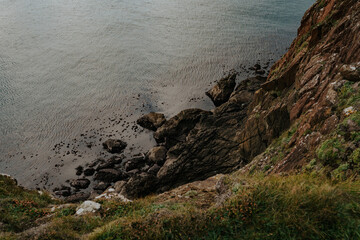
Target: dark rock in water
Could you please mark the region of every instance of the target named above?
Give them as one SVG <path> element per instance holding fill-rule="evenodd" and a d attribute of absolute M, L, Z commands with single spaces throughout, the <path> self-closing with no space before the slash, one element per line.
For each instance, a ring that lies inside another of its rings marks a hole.
<path fill-rule="evenodd" d="M 159 143 L 165 143 L 165 147 L 169 148 L 173 146 L 179 142 L 185 142 L 187 134 L 191 131 L 200 120 L 200 119 L 212 114 L 211 112 L 198 109 L 188 109 L 182 111 L 178 114 L 167 121 L 154 133 L 155 140 Z"/>
<path fill-rule="evenodd" d="M 75 168 L 76 171 L 76 175 L 80 176 L 83 172 L 83 167 L 81 166 L 77 166 L 79 167 Z"/>
<path fill-rule="evenodd" d="M 256 69 L 255 73 L 260 75 L 264 75 L 265 74 L 265 70 L 261 69 L 257 70 Z"/>
<path fill-rule="evenodd" d="M 219 106 L 224 103 L 228 101 L 230 96 L 234 89 L 236 84 L 235 79 L 236 81 L 236 73 L 233 73 L 220 80 L 219 81 L 212 89 L 207 92 L 206 93 L 206 94 L 213 102 L 215 106 Z"/>
<path fill-rule="evenodd" d="M 105 161 L 105 160 L 97 166 L 96 171 L 103 169 L 109 168 L 113 168 L 116 164 L 120 164 L 125 157 L 123 156 L 114 156 L 112 157 Z"/>
<path fill-rule="evenodd" d="M 167 149 L 163 146 L 157 146 L 159 147 L 155 147 L 151 149 L 150 149 L 147 155 L 150 162 L 156 163 L 160 165 L 162 165 L 166 157 Z"/>
<path fill-rule="evenodd" d="M 157 128 L 161 127 L 163 123 L 165 123 L 166 120 L 164 114 L 156 113 L 152 112 L 143 116 L 137 120 L 137 124 L 144 128 L 155 131 L 157 130 Z"/>
<path fill-rule="evenodd" d="M 154 164 L 148 171 L 148 173 L 156 175 L 156 173 L 160 170 L 160 166 L 156 164 Z"/>
<path fill-rule="evenodd" d="M 79 192 L 81 193 L 77 193 L 70 196 L 66 198 L 65 197 L 65 201 L 71 203 L 75 203 L 87 200 L 90 196 L 90 193 L 83 193 Z"/>
<path fill-rule="evenodd" d="M 100 169 L 96 174 L 94 178 L 95 180 L 107 182 L 115 182 L 119 180 L 121 180 L 125 178 L 125 176 L 122 171 L 114 169 Z"/>
<path fill-rule="evenodd" d="M 84 175 L 87 176 L 91 176 L 95 173 L 95 169 L 93 168 L 88 168 L 84 170 Z"/>
<path fill-rule="evenodd" d="M 93 187 L 94 190 L 98 190 L 105 191 L 110 185 L 109 183 L 101 182 L 100 182 Z"/>
<path fill-rule="evenodd" d="M 90 184 L 90 180 L 83 178 L 85 179 L 74 179 L 70 181 L 70 185 L 75 188 L 78 189 L 86 189 Z"/>
<path fill-rule="evenodd" d="M 123 151 L 126 148 L 127 144 L 127 143 L 121 140 L 117 139 L 109 139 L 103 143 L 103 147 L 109 152 L 112 153 L 119 153 Z"/>

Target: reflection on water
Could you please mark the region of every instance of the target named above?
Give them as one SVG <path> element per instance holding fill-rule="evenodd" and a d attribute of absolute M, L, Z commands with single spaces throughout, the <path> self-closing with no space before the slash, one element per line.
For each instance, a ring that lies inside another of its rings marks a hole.
<path fill-rule="evenodd" d="M 184 108 L 197 107 L 208 109 L 213 105 L 203 95 L 211 82 L 221 77 L 224 69 L 238 68 L 241 64 L 250 65 L 259 60 L 266 61 L 270 58 L 279 58 L 295 35 L 301 16 L 314 0 L 221 0 L 217 1 L 201 0 L 105 0 L 101 1 L 89 0 L 0 0 L 0 152 L 0 171 L 12 174 L 25 184 L 31 186 L 39 182 L 45 172 L 50 172 L 49 181 L 62 180 L 66 174 L 71 175 L 73 167 L 94 157 L 101 148 L 99 136 L 91 149 L 84 147 L 92 138 L 79 140 L 81 134 L 87 131 L 95 135 L 100 133 L 126 138 L 136 150 L 127 151 L 144 151 L 153 144 L 150 134 L 145 132 L 134 135 L 133 121 L 145 111 L 162 111 L 169 117 Z M 89 159 L 65 152 L 69 142 L 78 148 Z M 63 141 L 64 148 L 55 156 L 54 145 Z M 120 123 L 114 124 L 115 119 L 123 119 Z"/>

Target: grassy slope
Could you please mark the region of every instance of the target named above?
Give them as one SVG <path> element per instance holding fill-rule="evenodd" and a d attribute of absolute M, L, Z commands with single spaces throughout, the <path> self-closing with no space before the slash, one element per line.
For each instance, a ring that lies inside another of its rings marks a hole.
<path fill-rule="evenodd" d="M 131 203 L 124 203 L 113 200 L 102 202 L 102 209 L 98 214 L 79 217 L 74 216 L 74 209 L 70 207 L 61 209 L 52 214 L 50 224 L 45 231 L 39 234 L 36 238 L 41 239 L 116 239 L 360 239 L 360 181 L 348 181 L 334 182 L 325 177 L 306 174 L 287 176 L 263 176 L 259 175 L 247 176 L 237 173 L 227 176 L 224 181 L 233 194 L 224 204 L 218 207 L 200 208 L 196 207 L 204 200 L 196 196 L 200 193 L 190 192 L 188 200 L 183 202 L 161 200 L 155 196 L 140 199 Z M 24 239 L 23 235 L 14 235 L 21 225 L 25 229 L 26 224 L 41 216 L 28 215 L 21 217 L 24 211 L 16 211 L 1 204 L 1 219 L 16 219 L 6 228 L 7 234 L 3 233 L 2 238 L 7 239 L 15 238 Z M 45 196 L 40 196 L 35 192 L 24 192 L 20 189 L 13 187 L 10 196 L 1 195 L 1 203 L 10 202 L 8 206 L 13 205 L 15 198 L 24 201 L 35 201 L 31 208 L 41 211 L 52 201 Z M 1 180 L 1 190 L 6 182 Z"/>

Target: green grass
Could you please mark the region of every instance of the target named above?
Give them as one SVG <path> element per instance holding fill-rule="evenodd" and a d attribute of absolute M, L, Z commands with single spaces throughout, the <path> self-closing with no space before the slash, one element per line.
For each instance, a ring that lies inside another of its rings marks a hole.
<path fill-rule="evenodd" d="M 39 235 L 36 239 L 185 239 L 360 239 L 360 181 L 331 180 L 321 175 L 304 174 L 287 176 L 265 176 L 257 174 L 250 176 L 236 173 L 226 176 L 225 183 L 233 194 L 223 205 L 219 206 L 214 205 L 209 208 L 196 208 L 197 198 L 201 193 L 193 190 L 184 193 L 184 197 L 191 197 L 191 200 L 182 202 L 174 201 L 170 198 L 162 199 L 152 196 L 127 203 L 120 202 L 115 200 L 101 200 L 102 208 L 98 213 L 81 216 L 74 216 L 74 205 L 56 211 L 50 221 L 46 230 Z M 38 195 L 36 191 L 29 191 L 16 187 L 11 180 L 5 178 L 0 182 L 1 196 L 1 202 L 5 199 L 15 199 L 31 201 L 36 203 L 36 209 L 42 209 L 52 202 L 47 195 Z M 9 224 L 7 231 L 0 234 L 0 239 L 21 239 L 21 235 L 14 235 L 20 230 Z M 19 224 L 23 226 L 25 221 L 36 219 L 40 216 L 31 214 L 26 217 L 22 217 L 10 224 Z M 11 214 L 19 216 L 18 211 L 2 209 L 3 219 L 8 219 Z M 345 172 L 348 166 L 342 164 L 338 169 L 339 173 Z M 311 164 L 316 165 L 315 159 Z"/>
<path fill-rule="evenodd" d="M 249 182 L 243 187 L 237 187 L 235 195 L 226 202 L 224 206 L 203 211 L 194 209 L 168 214 L 164 216 L 150 215 L 144 217 L 121 218 L 105 226 L 98 229 L 93 233 L 89 235 L 90 239 L 360 239 L 360 201 L 359 182 L 341 182 L 336 184 L 325 178 L 321 177 L 314 178 L 309 175 L 303 174 L 296 176 L 285 177 L 275 176 L 264 177 L 256 176 L 248 177 L 232 175 L 228 181 L 232 184 L 239 182 Z"/>

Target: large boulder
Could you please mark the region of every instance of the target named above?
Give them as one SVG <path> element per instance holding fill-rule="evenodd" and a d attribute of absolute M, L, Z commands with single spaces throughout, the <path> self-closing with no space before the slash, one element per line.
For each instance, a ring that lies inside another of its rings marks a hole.
<path fill-rule="evenodd" d="M 166 120 L 164 114 L 152 112 L 143 116 L 137 120 L 137 124 L 144 128 L 155 131 L 164 124 Z"/>
<path fill-rule="evenodd" d="M 103 147 L 109 152 L 112 153 L 119 153 L 123 151 L 126 148 L 127 144 L 127 143 L 121 140 L 117 139 L 109 139 L 103 143 Z"/>
<path fill-rule="evenodd" d="M 75 188 L 78 189 L 86 189 L 90 184 L 90 180 L 84 178 L 82 179 L 74 179 L 70 181 L 70 185 Z"/>
<path fill-rule="evenodd" d="M 126 178 L 125 174 L 122 171 L 114 169 L 100 169 L 96 174 L 94 178 L 96 180 L 106 182 L 115 182 L 122 179 Z"/>
<path fill-rule="evenodd" d="M 236 81 L 236 73 L 232 73 L 218 81 L 218 82 L 212 89 L 207 92 L 206 93 L 206 94 L 213 102 L 215 106 L 219 106 L 224 103 L 228 101 L 234 89 L 236 84 L 235 79 Z"/>

